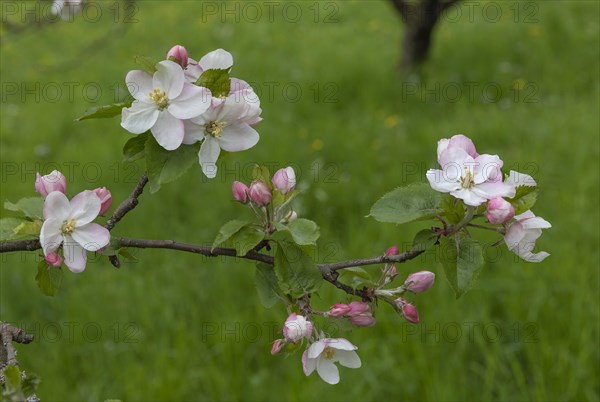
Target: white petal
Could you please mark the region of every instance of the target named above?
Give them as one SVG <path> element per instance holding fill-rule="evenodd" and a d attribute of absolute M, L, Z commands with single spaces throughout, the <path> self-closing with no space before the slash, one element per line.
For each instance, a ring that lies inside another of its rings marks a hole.
<path fill-rule="evenodd" d="M 457 164 L 462 168 L 465 161 L 472 162 L 474 161 L 468 154 L 464 149 L 455 147 L 450 147 L 442 151 L 438 159 L 441 167 L 444 168 L 448 163 L 452 163 Z"/>
<path fill-rule="evenodd" d="M 472 191 L 481 197 L 487 199 L 491 199 L 497 197 L 502 197 L 511 198 L 515 196 L 515 188 L 502 182 L 486 182 L 475 185 L 472 189 Z"/>
<path fill-rule="evenodd" d="M 98 196 L 93 191 L 85 190 L 73 197 L 70 203 L 70 208 L 71 212 L 69 218 L 75 219 L 76 223 L 75 227 L 81 227 L 93 221 L 99 214 L 101 207 L 101 202 Z"/>
<path fill-rule="evenodd" d="M 157 142 L 165 149 L 170 151 L 178 148 L 182 143 L 184 135 L 184 126 L 183 121 L 173 116 L 166 110 L 165 110 L 160 113 L 156 122 L 151 131 Z"/>
<path fill-rule="evenodd" d="M 90 223 L 84 226 L 76 228 L 71 235 L 73 239 L 86 250 L 91 251 L 96 251 L 109 244 L 110 238 L 110 234 L 107 229 L 95 223 Z"/>
<path fill-rule="evenodd" d="M 64 220 L 56 218 L 49 218 L 44 221 L 40 233 L 40 242 L 45 256 L 51 251 L 55 251 L 60 245 L 63 241 L 63 237 L 60 230 Z"/>
<path fill-rule="evenodd" d="M 532 211 L 530 210 L 528 210 L 522 213 L 523 214 L 515 215 L 514 217 L 517 221 L 526 219 L 530 218 L 534 218 L 536 217 Z"/>
<path fill-rule="evenodd" d="M 217 49 L 205 55 L 200 59 L 198 63 L 203 70 L 205 71 L 209 69 L 230 69 L 233 65 L 233 59 L 232 54 L 222 49 Z"/>
<path fill-rule="evenodd" d="M 552 228 L 551 224 L 542 218 L 540 217 L 531 217 L 533 218 L 526 219 L 521 222 L 520 222 L 524 229 L 543 229 Z"/>
<path fill-rule="evenodd" d="M 442 170 L 434 169 L 429 169 L 426 174 L 426 176 L 432 188 L 437 191 L 446 193 L 457 190 L 461 188 L 459 183 L 455 181 L 446 181 L 444 173 Z"/>
<path fill-rule="evenodd" d="M 70 210 L 70 206 L 69 201 L 65 194 L 61 192 L 57 191 L 52 191 L 46 198 L 44 204 L 43 213 L 44 219 L 54 218 L 59 219 L 62 221 L 66 220 L 69 216 Z"/>
<path fill-rule="evenodd" d="M 316 359 L 324 350 L 327 345 L 323 340 L 319 340 L 311 345 L 308 349 L 308 358 L 311 359 Z"/>
<path fill-rule="evenodd" d="M 145 103 L 151 103 L 150 93 L 153 91 L 153 80 L 151 75 L 145 71 L 139 70 L 133 70 L 128 73 L 126 77 L 126 84 L 128 90 L 134 98 Z"/>
<path fill-rule="evenodd" d="M 192 120 L 183 120 L 184 128 L 184 137 L 182 143 L 188 145 L 203 140 L 205 136 L 205 126 L 194 123 Z"/>
<path fill-rule="evenodd" d="M 239 125 L 235 125 L 227 126 L 223 131 L 221 136 L 218 140 L 222 149 L 229 152 L 234 152 L 246 150 L 256 145 L 259 140 L 259 134 L 253 128 L 246 124 L 241 124 Z"/>
<path fill-rule="evenodd" d="M 511 170 L 508 177 L 505 181 L 505 183 L 516 186 L 526 186 L 530 187 L 532 186 L 536 186 L 537 184 L 534 179 L 530 176 L 526 174 L 514 171 Z"/>
<path fill-rule="evenodd" d="M 522 226 L 519 222 L 514 222 L 509 225 L 504 236 L 504 240 L 510 250 L 513 250 L 525 236 L 525 232 Z"/>
<path fill-rule="evenodd" d="M 76 242 L 69 236 L 65 236 L 65 241 L 63 245 L 64 261 L 67 266 L 72 272 L 77 273 L 82 272 L 85 268 L 87 260 L 87 252 Z"/>
<path fill-rule="evenodd" d="M 463 199 L 464 203 L 471 206 L 478 206 L 485 202 L 487 199 L 478 195 L 478 194 L 471 190 L 467 189 L 462 189 L 454 191 L 450 192 L 450 194 L 457 198 Z"/>
<path fill-rule="evenodd" d="M 335 360 L 343 366 L 350 368 L 357 368 L 361 367 L 361 361 L 358 355 L 355 351 L 341 350 L 335 353 Z"/>
<path fill-rule="evenodd" d="M 308 376 L 315 370 L 316 366 L 316 359 L 309 359 L 308 356 L 308 349 L 306 349 L 303 354 L 302 357 L 303 370 L 306 376 Z"/>
<path fill-rule="evenodd" d="M 339 375 L 339 371 L 336 365 L 331 361 L 325 358 L 319 358 L 317 361 L 317 371 L 320 377 L 327 383 L 333 385 L 339 383 L 340 378 Z"/>
<path fill-rule="evenodd" d="M 494 179 L 501 174 L 501 170 L 503 163 L 497 155 L 482 154 L 477 157 L 474 161 L 476 163 L 475 167 L 475 171 L 474 180 L 476 184 L 482 183 Z"/>
<path fill-rule="evenodd" d="M 184 71 L 185 78 L 187 82 L 193 83 L 197 81 L 197 80 L 201 75 L 203 71 L 202 69 L 194 59 L 190 58 L 188 58 L 188 65 L 186 69 Z"/>
<path fill-rule="evenodd" d="M 199 153 L 199 162 L 203 172 L 208 178 L 213 178 L 216 176 L 217 168 L 215 164 L 218 158 L 220 153 L 220 149 L 218 141 L 211 137 L 207 136 L 201 146 Z"/>
<path fill-rule="evenodd" d="M 349 341 L 343 338 L 330 338 L 325 340 L 327 345 L 328 346 L 338 350 L 342 350 L 351 351 L 358 349 L 358 348 Z"/>
<path fill-rule="evenodd" d="M 542 261 L 550 255 L 549 253 L 543 251 L 536 253 L 532 253 L 531 251 L 523 250 L 515 250 L 516 254 L 526 261 L 531 262 L 537 263 Z"/>
<path fill-rule="evenodd" d="M 205 112 L 211 105 L 212 96 L 210 90 L 190 84 L 186 83 L 180 95 L 171 101 L 168 110 L 172 115 L 180 119 L 190 119 L 198 116 Z"/>
<path fill-rule="evenodd" d="M 159 89 L 163 91 L 167 94 L 167 98 L 170 100 L 177 98 L 181 93 L 185 82 L 184 73 L 180 65 L 170 60 L 164 60 L 156 64 L 157 70 L 154 75 L 152 84 L 154 89 Z"/>
<path fill-rule="evenodd" d="M 155 124 L 159 114 L 159 111 L 155 104 L 145 103 L 136 100 L 132 103 L 131 107 L 122 109 L 122 117 L 121 126 L 133 134 L 140 134 L 145 132 L 151 128 Z"/>

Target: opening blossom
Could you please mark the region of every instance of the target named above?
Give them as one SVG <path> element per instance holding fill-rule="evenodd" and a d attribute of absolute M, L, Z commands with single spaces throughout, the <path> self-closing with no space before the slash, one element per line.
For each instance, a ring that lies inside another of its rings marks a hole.
<path fill-rule="evenodd" d="M 259 140 L 259 133 L 250 126 L 255 123 L 261 112 L 260 107 L 255 107 L 259 100 L 253 92 L 247 91 L 243 97 L 236 94 L 230 95 L 220 104 L 213 106 L 201 115 L 185 122 L 185 136 L 182 140 L 184 144 L 191 144 L 203 140 L 198 156 L 203 173 L 210 178 L 215 178 L 217 171 L 216 162 L 222 149 L 229 152 L 236 152 L 246 150 L 257 144 Z M 247 102 L 247 98 L 253 98 L 252 102 Z"/>
<path fill-rule="evenodd" d="M 294 169 L 291 167 L 285 167 L 287 168 L 282 168 L 277 171 L 272 178 L 272 182 L 275 188 L 281 193 L 285 195 L 294 189 L 296 184 L 296 178 Z"/>
<path fill-rule="evenodd" d="M 536 217 L 531 211 L 527 211 L 514 217 L 516 220 L 507 227 L 504 240 L 508 248 L 523 259 L 529 262 L 541 262 L 551 254 L 543 251 L 536 253 L 532 253 L 536 240 L 542 235 L 542 229 L 546 229 L 551 227 L 550 223 L 540 217 Z"/>
<path fill-rule="evenodd" d="M 129 108 L 123 108 L 121 126 L 134 134 L 140 134 L 150 130 L 157 142 L 167 150 L 177 149 L 182 143 L 184 136 L 184 120 L 196 117 L 205 112 L 211 104 L 211 94 L 209 89 L 185 82 L 184 72 L 180 65 L 170 60 L 165 60 L 156 64 L 157 71 L 153 75 L 141 70 L 130 71 L 126 77 L 128 89 L 135 100 Z"/>
<path fill-rule="evenodd" d="M 347 340 L 342 338 L 324 338 L 312 344 L 309 348 L 305 350 L 302 357 L 303 369 L 306 376 L 309 376 L 312 372 L 316 370 L 320 377 L 328 384 L 338 384 L 340 379 L 339 372 L 335 362 L 345 367 L 352 368 L 357 368 L 361 367 L 361 361 L 355 350 L 359 349 Z"/>
<path fill-rule="evenodd" d="M 53 254 L 63 244 L 64 262 L 71 271 L 76 273 L 81 272 L 85 269 L 87 258 L 86 251 L 96 251 L 108 245 L 110 239 L 110 235 L 107 229 L 97 224 L 92 222 L 99 214 L 101 206 L 101 201 L 93 191 L 86 190 L 75 196 L 70 202 L 63 193 L 56 191 L 49 194 L 45 200 L 43 213 L 45 219 L 40 232 L 40 241 L 45 257 L 55 258 Z"/>
<path fill-rule="evenodd" d="M 502 182 L 501 169 L 503 163 L 497 155 L 490 155 L 486 154 L 478 155 L 473 146 L 471 150 L 472 142 L 464 140 L 457 141 L 457 145 L 452 146 L 452 141 L 456 136 L 449 140 L 441 140 L 442 145 L 438 144 L 438 160 L 443 170 L 429 169 L 426 175 L 432 188 L 437 191 L 450 194 L 457 198 L 463 199 L 466 205 L 478 206 L 490 199 L 497 197 L 515 197 L 515 186 Z M 447 145 L 444 141 L 448 141 Z"/>
<path fill-rule="evenodd" d="M 35 190 L 37 192 L 44 197 L 48 196 L 48 194 L 54 191 L 58 191 L 62 193 L 66 193 L 66 177 L 60 172 L 54 169 L 50 174 L 42 176 L 38 173 L 36 173 Z"/>
<path fill-rule="evenodd" d="M 299 341 L 304 338 L 309 339 L 312 334 L 313 330 L 313 324 L 309 321 L 303 316 L 292 313 L 287 319 L 284 324 L 283 331 L 284 336 L 286 341 L 291 343 L 295 343 Z"/>
<path fill-rule="evenodd" d="M 191 58 L 188 58 L 188 64 L 185 72 L 186 78 L 189 82 L 195 82 L 201 75 L 205 71 L 210 69 L 229 70 L 233 65 L 233 57 L 230 53 L 223 49 L 217 49 L 206 54 L 198 62 Z"/>

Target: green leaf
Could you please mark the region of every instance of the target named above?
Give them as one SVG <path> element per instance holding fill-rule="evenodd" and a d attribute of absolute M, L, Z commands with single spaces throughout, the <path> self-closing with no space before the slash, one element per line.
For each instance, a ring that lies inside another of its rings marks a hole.
<path fill-rule="evenodd" d="M 423 229 L 416 234 L 413 240 L 412 250 L 417 251 L 423 251 L 437 243 L 438 239 L 438 235 L 430 229 Z"/>
<path fill-rule="evenodd" d="M 265 308 L 271 308 L 277 301 L 279 292 L 281 292 L 273 266 L 263 263 L 256 263 L 255 280 L 256 286 L 260 301 Z"/>
<path fill-rule="evenodd" d="M 275 225 L 278 230 L 282 231 L 286 231 L 290 233 L 294 242 L 299 245 L 315 245 L 320 235 L 319 228 L 316 223 L 310 220 L 301 218 L 289 222 L 287 225 L 276 223 Z"/>
<path fill-rule="evenodd" d="M 54 296 L 58 290 L 62 281 L 62 270 L 58 267 L 49 266 L 43 259 L 38 265 L 38 272 L 35 278 L 41 291 L 45 295 L 50 296 Z"/>
<path fill-rule="evenodd" d="M 127 248 L 122 248 L 118 250 L 118 254 L 122 257 L 128 262 L 136 262 L 138 261 L 137 257 L 130 252 Z"/>
<path fill-rule="evenodd" d="M 445 275 L 455 293 L 456 298 L 458 298 L 467 292 L 473 286 L 477 279 L 483 266 L 484 262 L 483 254 L 481 246 L 477 241 L 469 237 L 462 238 L 457 247 L 455 237 L 443 237 L 440 242 L 439 254 Z"/>
<path fill-rule="evenodd" d="M 441 193 L 434 191 L 429 184 L 423 183 L 416 183 L 408 186 L 399 188 L 385 195 L 375 203 L 371 209 L 370 216 L 374 217 L 377 221 L 394 223 L 398 224 L 407 223 L 418 219 L 432 217 L 442 212 L 439 206 L 441 198 Z"/>
<path fill-rule="evenodd" d="M 145 145 L 148 138 L 149 133 L 145 131 L 145 133 L 135 136 L 129 139 L 125 144 L 123 148 L 123 162 L 132 162 L 139 159 L 144 158 L 145 154 Z"/>
<path fill-rule="evenodd" d="M 139 56 L 134 56 L 134 62 L 140 66 L 147 72 L 151 75 L 153 75 L 157 70 L 156 66 L 157 62 L 157 61 L 151 58 L 145 56 L 141 56 L 137 55 Z"/>
<path fill-rule="evenodd" d="M 207 88 L 211 91 L 213 97 L 219 97 L 228 95 L 230 90 L 230 86 L 229 69 L 209 69 L 204 71 L 195 83 L 196 85 L 201 86 Z"/>
<path fill-rule="evenodd" d="M 440 206 L 444 211 L 446 219 L 449 223 L 456 224 L 462 221 L 465 215 L 465 206 L 463 200 L 455 198 L 449 194 L 447 194 L 441 198 Z"/>
<path fill-rule="evenodd" d="M 267 167 L 258 165 L 255 165 L 252 170 L 252 176 L 253 180 L 259 180 L 263 182 L 272 189 L 272 185 L 271 180 L 270 173 Z"/>
<path fill-rule="evenodd" d="M 22 223 L 27 221 L 20 218 L 10 217 L 0 218 L 0 241 L 10 240 L 14 234 L 14 230 Z"/>
<path fill-rule="evenodd" d="M 35 219 L 42 219 L 43 215 L 43 210 L 44 200 L 40 197 L 27 197 L 21 199 L 14 204 L 8 201 L 5 201 L 4 206 L 5 209 L 12 211 L 20 212 L 27 217 Z"/>
<path fill-rule="evenodd" d="M 232 235 L 228 241 L 236 250 L 237 256 L 242 256 L 246 255 L 249 251 L 256 247 L 265 237 L 264 232 L 258 231 L 252 224 L 248 224 Z"/>
<path fill-rule="evenodd" d="M 156 141 L 153 136 L 148 136 L 145 146 L 146 167 L 148 174 L 151 193 L 156 193 L 160 188 L 162 184 L 174 181 L 183 175 L 194 163 L 198 163 L 198 153 L 200 144 L 198 143 L 191 145 L 182 145 L 174 151 L 168 151 L 161 147 Z"/>
<path fill-rule="evenodd" d="M 371 275 L 367 271 L 362 268 L 358 267 L 350 267 L 344 269 L 340 271 L 340 279 L 344 282 L 349 284 L 353 289 L 357 289 L 361 288 L 365 286 L 370 287 L 375 285 Z"/>
<path fill-rule="evenodd" d="M 516 216 L 532 208 L 535 204 L 537 200 L 538 191 L 535 187 L 519 186 L 517 189 L 515 197 L 507 200 L 514 206 Z"/>
<path fill-rule="evenodd" d="M 10 239 L 14 239 L 35 238 L 39 237 L 42 225 L 42 220 L 35 220 L 33 221 L 25 221 L 21 222 L 18 226 L 13 229 L 13 233 Z"/>
<path fill-rule="evenodd" d="M 17 367 L 13 365 L 9 365 L 4 368 L 3 373 L 5 380 L 6 392 L 12 392 L 20 390 L 21 379 L 21 375 L 20 371 Z"/>
<path fill-rule="evenodd" d="M 274 235 L 277 239 L 277 249 L 275 255 L 275 272 L 279 281 L 279 285 L 285 293 L 290 295 L 295 298 L 302 296 L 306 292 L 313 292 L 317 290 L 321 284 L 323 279 L 320 271 L 310 256 L 305 249 L 295 244 L 291 239 L 291 235 L 280 232 Z"/>
<path fill-rule="evenodd" d="M 220 228 L 219 232 L 216 237 L 214 243 L 213 241 L 212 249 L 214 249 L 230 239 L 230 238 L 244 227 L 250 224 L 250 222 L 237 220 L 233 220 L 226 223 Z"/>
<path fill-rule="evenodd" d="M 122 102 L 120 103 L 115 103 L 108 105 L 100 106 L 91 108 L 86 110 L 83 115 L 74 120 L 79 121 L 90 119 L 105 118 L 109 118 L 121 115 L 122 109 L 131 106 L 131 102 Z"/>

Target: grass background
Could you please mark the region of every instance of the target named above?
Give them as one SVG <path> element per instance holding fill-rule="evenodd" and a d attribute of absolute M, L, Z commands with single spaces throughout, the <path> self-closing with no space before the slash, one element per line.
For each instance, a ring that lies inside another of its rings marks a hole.
<path fill-rule="evenodd" d="M 227 219 L 249 217 L 248 210 L 230 201 L 230 183 L 235 179 L 249 180 L 249 167 L 252 162 L 296 167 L 303 194 L 295 204 L 299 214 L 319 222 L 322 234 L 320 260 L 333 260 L 381 254 L 390 244 L 406 244 L 425 223 L 397 227 L 364 218 L 373 202 L 395 186 L 423 180 L 426 169 L 435 166 L 436 141 L 460 132 L 473 138 L 480 152 L 500 154 L 506 166 L 535 176 L 542 191 L 534 211 L 552 223 L 537 244 L 553 255 L 541 264 L 525 264 L 502 247 L 488 250 L 488 262 L 475 289 L 456 301 L 432 254 L 398 267 L 405 273 L 427 268 L 439 274 L 436 287 L 414 298 L 422 323 L 411 327 L 386 306 L 377 309 L 377 326 L 344 335 L 357 345 L 364 366 L 359 370 L 341 369 L 341 384 L 329 387 L 315 375 L 304 378 L 299 356 L 271 357 L 269 348 L 287 314 L 281 305 L 266 311 L 260 304 L 253 285 L 253 264 L 229 259 L 211 259 L 165 251 L 136 251 L 139 261 L 115 270 L 104 258 L 92 259 L 84 273 L 75 275 L 66 270 L 59 294 L 52 299 L 39 293 L 34 279 L 39 253 L 2 255 L 0 273 L 0 319 L 21 325 L 37 336 L 38 342 L 18 347 L 21 366 L 42 376 L 38 395 L 44 400 L 343 400 L 599 400 L 599 94 L 599 3 L 592 1 L 478 2 L 446 16 L 437 29 L 430 58 L 420 78 L 401 76 L 396 70 L 403 27 L 389 3 L 372 1 L 251 3 L 262 12 L 260 18 L 247 2 L 140 1 L 131 13 L 112 2 L 94 3 L 101 12 L 16 35 L 3 30 L 0 67 L 2 86 L 1 123 L 2 201 L 33 195 L 34 172 L 59 168 L 69 177 L 68 193 L 108 185 L 117 203 L 129 194 L 144 166 L 121 163 L 120 149 L 130 135 L 120 128 L 118 119 L 73 122 L 84 109 L 121 99 L 125 72 L 136 68 L 131 57 L 138 54 L 159 58 L 174 44 L 185 44 L 194 59 L 220 46 L 234 53 L 234 76 L 251 81 L 262 99 L 264 121 L 257 127 L 262 139 L 254 149 L 224 159 L 216 180 L 206 181 L 197 166 L 155 195 L 143 194 L 140 206 L 113 231 L 117 235 L 208 243 Z M 321 309 L 346 297 L 325 285 L 314 304 Z M 25 3 L 15 3 L 17 14 L 3 7 L 3 15 L 20 21 Z"/>

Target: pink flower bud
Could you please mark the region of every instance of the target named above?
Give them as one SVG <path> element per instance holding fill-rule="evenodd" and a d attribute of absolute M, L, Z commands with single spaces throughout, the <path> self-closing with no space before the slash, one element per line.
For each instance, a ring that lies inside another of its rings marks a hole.
<path fill-rule="evenodd" d="M 334 304 L 330 309 L 328 313 L 329 316 L 334 317 L 341 317 L 347 314 L 351 309 L 350 305 L 344 304 Z"/>
<path fill-rule="evenodd" d="M 109 190 L 105 187 L 100 187 L 102 188 L 97 188 L 93 190 L 96 195 L 100 198 L 101 204 L 101 208 L 100 210 L 99 215 L 103 215 L 110 207 L 112 203 L 112 196 Z"/>
<path fill-rule="evenodd" d="M 495 224 L 502 224 L 507 222 L 512 219 L 515 213 L 514 208 L 511 203 L 507 201 L 500 197 L 495 197 L 488 201 L 487 208 L 486 217 L 490 223 Z"/>
<path fill-rule="evenodd" d="M 392 256 L 397 255 L 399 254 L 399 250 L 397 246 L 395 245 L 393 245 L 386 251 L 385 256 Z"/>
<path fill-rule="evenodd" d="M 62 264 L 63 259 L 56 252 L 52 251 L 45 256 L 45 260 L 50 266 L 59 267 L 62 265 Z"/>
<path fill-rule="evenodd" d="M 427 271 L 420 271 L 409 275 L 404 284 L 404 287 L 408 290 L 417 293 L 423 292 L 430 288 L 433 284 L 435 279 L 435 274 L 431 272 Z"/>
<path fill-rule="evenodd" d="M 296 179 L 294 169 L 291 167 L 287 167 L 278 170 L 274 175 L 272 179 L 272 182 L 275 188 L 281 193 L 285 195 L 286 194 L 293 190 L 296 184 Z"/>
<path fill-rule="evenodd" d="M 419 322 L 419 317 L 418 312 L 415 306 L 411 304 L 404 304 L 401 309 L 403 315 L 406 320 L 411 323 L 416 324 Z"/>
<path fill-rule="evenodd" d="M 312 334 L 313 330 L 313 324 L 309 321 L 303 316 L 297 315 L 296 313 L 292 313 L 287 319 L 284 324 L 283 330 L 283 334 L 287 342 L 295 343 L 299 341 L 303 338 L 309 339 Z"/>
<path fill-rule="evenodd" d="M 374 317 L 372 316 L 370 312 L 369 313 L 352 316 L 348 318 L 349 321 L 356 326 L 369 327 L 374 325 L 376 321 Z"/>
<path fill-rule="evenodd" d="M 274 341 L 272 346 L 271 353 L 272 355 L 276 355 L 280 353 L 286 345 L 284 340 L 282 339 L 278 339 Z"/>
<path fill-rule="evenodd" d="M 184 47 L 179 45 L 174 45 L 168 52 L 166 58 L 168 60 L 172 58 L 175 59 L 178 64 L 184 69 L 188 66 L 188 52 Z"/>
<path fill-rule="evenodd" d="M 370 307 L 367 303 L 355 301 L 349 304 L 350 309 L 347 314 L 349 316 L 353 316 L 362 314 L 368 312 L 370 312 Z"/>
<path fill-rule="evenodd" d="M 243 204 L 247 203 L 248 193 L 249 189 L 248 188 L 245 184 L 238 181 L 234 181 L 232 185 L 232 193 L 234 200 L 243 203 Z"/>
<path fill-rule="evenodd" d="M 397 276 L 398 274 L 396 266 L 393 263 L 388 270 L 386 274 L 388 277 L 393 278 Z"/>
<path fill-rule="evenodd" d="M 50 193 L 54 191 L 58 191 L 62 193 L 66 193 L 66 178 L 60 171 L 54 170 L 49 174 L 44 176 L 40 176 L 40 174 L 36 172 L 35 191 L 45 197 Z"/>
<path fill-rule="evenodd" d="M 269 187 L 263 182 L 259 180 L 256 180 L 251 183 L 249 190 L 249 194 L 251 201 L 255 204 L 259 206 L 266 206 L 271 202 L 272 198 L 272 193 Z"/>

